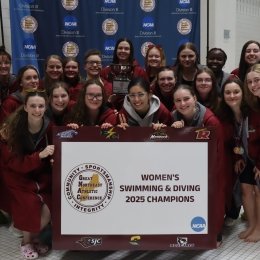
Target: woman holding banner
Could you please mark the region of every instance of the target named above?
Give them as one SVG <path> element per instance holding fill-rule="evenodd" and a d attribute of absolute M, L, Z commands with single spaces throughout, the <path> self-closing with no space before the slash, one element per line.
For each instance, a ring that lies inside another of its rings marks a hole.
<path fill-rule="evenodd" d="M 103 84 L 99 80 L 95 79 L 90 79 L 85 82 L 81 91 L 78 99 L 76 103 L 73 107 L 67 121 L 72 128 L 76 128 L 80 126 L 102 126 L 111 127 L 117 123 L 117 116 L 113 110 L 106 105 L 107 101 L 105 90 Z"/>
<path fill-rule="evenodd" d="M 36 90 L 31 90 L 25 97 L 24 107 L 23 105 L 13 114 L 8 119 L 5 126 L 7 134 L 1 137 L 6 140 L 6 144 L 1 146 L 2 168 L 5 183 L 10 192 L 11 198 L 11 213 L 15 227 L 23 231 L 23 236 L 20 247 L 22 256 L 26 259 L 36 259 L 41 254 L 45 254 L 49 250 L 48 246 L 41 243 L 39 237 L 41 232 L 50 222 L 51 217 L 50 213 L 51 205 L 51 163 L 50 157 L 54 152 L 54 146 L 50 144 L 51 130 L 48 118 L 44 116 L 47 104 L 47 97 L 45 92 L 40 92 Z"/>
<path fill-rule="evenodd" d="M 156 124 L 158 125 L 158 127 L 165 125 L 170 125 L 171 119 L 170 113 L 164 105 L 160 102 L 159 98 L 152 94 L 150 90 L 150 84 L 142 78 L 138 77 L 131 80 L 128 86 L 128 95 L 125 96 L 123 107 L 119 113 L 119 127 L 125 128 L 129 126 L 152 126 Z"/>
<path fill-rule="evenodd" d="M 175 107 L 176 108 L 172 113 L 173 122 L 172 126 L 176 128 L 189 127 L 198 127 L 203 128 L 202 131 L 207 127 L 214 127 L 216 132 L 217 144 L 216 150 L 217 158 L 217 162 L 224 162 L 223 161 L 223 143 L 222 130 L 221 125 L 218 119 L 211 110 L 202 105 L 198 102 L 193 88 L 188 85 L 180 84 L 174 89 L 173 96 Z M 217 246 L 219 246 L 222 240 L 222 228 L 224 220 L 225 208 L 225 189 L 226 177 L 223 170 L 224 164 L 218 163 L 216 173 L 219 175 L 215 176 L 216 180 L 216 184 L 215 189 L 216 193 L 214 197 L 215 199 L 215 210 L 213 215 L 217 219 L 217 224 L 214 228 L 214 232 L 218 233 L 217 238 Z"/>
<path fill-rule="evenodd" d="M 248 154 L 253 163 L 253 167 L 254 183 L 248 187 L 248 196 L 245 198 L 243 206 L 244 206 L 248 222 L 248 228 L 240 234 L 240 238 L 244 238 L 246 242 L 255 242 L 260 241 L 260 64 L 254 64 L 248 71 L 245 78 L 245 82 L 244 86 L 248 103 L 251 109 L 249 114 L 248 139 Z"/>

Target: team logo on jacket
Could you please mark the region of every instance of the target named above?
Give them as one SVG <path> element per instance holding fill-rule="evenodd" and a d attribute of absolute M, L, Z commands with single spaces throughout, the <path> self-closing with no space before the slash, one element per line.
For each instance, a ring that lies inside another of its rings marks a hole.
<path fill-rule="evenodd" d="M 82 213 L 86 213 L 90 214 L 95 213 L 104 209 L 111 202 L 113 195 L 114 189 L 114 185 L 113 180 L 109 172 L 103 167 L 97 164 L 93 163 L 84 163 L 73 168 L 67 175 L 64 185 L 65 196 L 69 204 L 76 210 Z"/>

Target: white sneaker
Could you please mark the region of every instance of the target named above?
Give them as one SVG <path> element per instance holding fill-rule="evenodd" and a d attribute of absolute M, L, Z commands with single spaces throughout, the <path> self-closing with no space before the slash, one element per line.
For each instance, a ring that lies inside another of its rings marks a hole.
<path fill-rule="evenodd" d="M 227 227 L 230 227 L 235 225 L 236 221 L 237 220 L 232 218 L 226 217 L 224 221 L 224 225 Z"/>
<path fill-rule="evenodd" d="M 23 235 L 22 231 L 18 229 L 13 226 L 13 224 L 12 222 L 8 229 L 10 233 L 12 233 L 15 237 L 20 238 L 24 237 L 23 236 Z"/>

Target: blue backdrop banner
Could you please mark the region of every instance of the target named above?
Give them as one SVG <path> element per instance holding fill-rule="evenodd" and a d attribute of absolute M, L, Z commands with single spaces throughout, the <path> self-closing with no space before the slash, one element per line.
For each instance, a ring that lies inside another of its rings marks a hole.
<path fill-rule="evenodd" d="M 199 51 L 200 47 L 200 1 L 190 0 L 97 0 L 86 0 L 82 1 L 76 0 L 10 0 L 10 9 L 13 65 L 13 72 L 16 73 L 22 65 L 32 64 L 37 66 L 42 76 L 43 73 L 43 63 L 46 57 L 51 54 L 57 54 L 61 56 L 74 56 L 83 64 L 84 53 L 89 49 L 94 48 L 99 49 L 102 53 L 103 66 L 111 63 L 115 44 L 118 38 L 125 37 L 131 39 L 135 48 L 135 57 L 141 65 L 143 65 L 145 53 L 149 44 L 157 44 L 162 46 L 165 51 L 168 65 L 172 65 L 176 58 L 176 53 L 179 45 L 185 42 L 190 41 L 196 44 Z"/>

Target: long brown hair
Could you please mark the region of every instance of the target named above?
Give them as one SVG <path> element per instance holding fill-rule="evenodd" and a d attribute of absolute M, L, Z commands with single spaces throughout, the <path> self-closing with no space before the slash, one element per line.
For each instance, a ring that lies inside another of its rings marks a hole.
<path fill-rule="evenodd" d="M 101 107 L 99 109 L 99 115 L 105 110 L 107 101 L 107 98 L 103 83 L 101 82 L 97 79 L 88 79 L 84 84 L 79 94 L 77 102 L 72 109 L 72 110 L 68 117 L 67 122 L 76 123 L 79 125 L 90 125 L 89 110 L 85 103 L 85 98 L 88 86 L 94 84 L 100 86 L 102 93 L 103 98 L 102 101 Z"/>
<path fill-rule="evenodd" d="M 31 146 L 29 141 L 28 116 L 27 112 L 24 109 L 24 105 L 21 105 L 16 111 L 9 116 L 3 124 L 5 124 L 2 126 L 6 127 L 6 129 L 8 133 L 7 139 L 7 143 L 9 147 L 13 151 L 18 154 L 25 154 L 31 152 Z M 26 93 L 24 104 L 27 104 L 29 98 L 32 97 L 37 96 L 42 97 L 45 101 L 47 107 L 48 98 L 45 92 L 46 91 L 38 90 L 33 90 Z"/>

